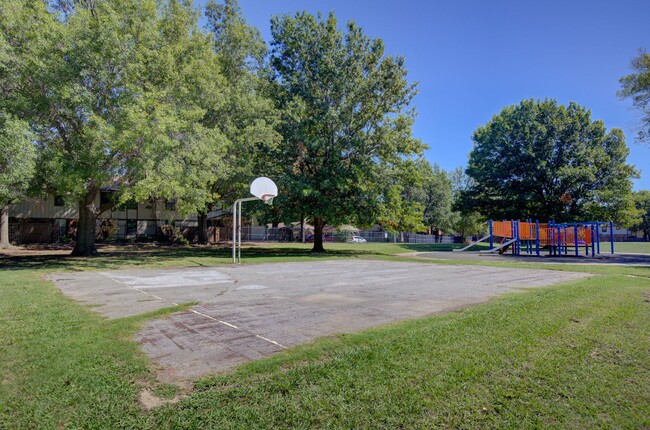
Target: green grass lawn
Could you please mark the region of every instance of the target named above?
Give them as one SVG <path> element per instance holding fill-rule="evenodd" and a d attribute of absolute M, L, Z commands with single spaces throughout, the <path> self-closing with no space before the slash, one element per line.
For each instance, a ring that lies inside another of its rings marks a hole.
<path fill-rule="evenodd" d="M 157 382 L 150 364 L 131 337 L 147 319 L 163 316 L 179 308 L 166 309 L 147 315 L 108 321 L 66 298 L 42 276 L 53 270 L 92 270 L 132 266 L 212 265 L 229 262 L 229 249 L 197 248 L 115 252 L 98 258 L 43 257 L 0 260 L 0 424 L 0 428 L 361 428 L 497 427 L 502 428 L 642 428 L 650 426 L 650 269 L 614 266 L 559 266 L 561 270 L 585 270 L 602 275 L 573 283 L 504 296 L 487 303 L 447 314 L 387 326 L 355 334 L 323 339 L 241 367 L 228 374 L 197 380 L 194 390 L 181 402 L 145 412 L 136 398 L 145 386 L 164 398 L 173 395 L 174 388 Z M 327 244 L 331 250 L 326 257 L 311 256 L 308 246 L 252 247 L 243 250 L 245 263 L 332 258 L 394 258 L 387 255 L 411 250 L 403 245 Z M 522 267 L 550 267 L 546 265 L 497 263 Z"/>
<path fill-rule="evenodd" d="M 650 254 L 650 242 L 615 242 L 615 252 L 643 253 Z M 609 252 L 609 243 L 601 243 L 601 252 Z"/>

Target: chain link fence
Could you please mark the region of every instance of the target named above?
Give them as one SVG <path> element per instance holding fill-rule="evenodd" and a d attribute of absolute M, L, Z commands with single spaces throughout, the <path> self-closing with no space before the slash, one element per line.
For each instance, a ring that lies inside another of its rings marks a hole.
<path fill-rule="evenodd" d="M 323 233 L 323 242 L 331 242 L 344 243 L 353 241 L 353 237 L 362 237 L 366 242 L 377 243 L 413 243 L 432 244 L 436 243 L 443 244 L 459 243 L 463 242 L 463 238 L 459 236 L 447 235 L 431 235 L 401 232 L 396 233 L 390 232 L 366 231 L 362 230 L 357 232 L 344 232 L 327 231 Z M 242 242 L 302 242 L 302 235 L 299 228 L 292 229 L 287 227 L 273 228 L 262 226 L 243 226 L 241 230 L 241 238 Z M 232 235 L 232 229 L 225 227 L 219 227 L 219 235 L 220 241 L 231 241 Z M 305 234 L 305 242 L 314 242 L 314 235 L 310 232 Z"/>

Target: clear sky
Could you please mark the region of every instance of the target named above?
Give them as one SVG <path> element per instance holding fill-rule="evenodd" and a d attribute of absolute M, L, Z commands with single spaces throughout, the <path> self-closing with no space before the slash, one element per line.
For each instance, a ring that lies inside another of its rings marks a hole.
<path fill-rule="evenodd" d="M 259 28 L 266 41 L 270 42 L 270 20 L 272 16 L 306 10 L 312 13 L 333 11 L 342 26 L 349 20 L 355 21 L 369 36 L 383 39 L 388 54 L 405 56 L 410 81 L 419 82 L 419 93 L 414 102 L 418 115 L 413 133 L 430 147 L 426 154 L 428 160 L 448 170 L 465 165 L 472 146 L 471 136 L 473 131 L 507 106 L 529 98 L 555 98 L 562 104 L 574 101 L 592 110 L 592 119 L 602 119 L 608 129 L 616 127 L 624 130 L 631 153 L 627 160 L 641 170 L 641 179 L 635 182 L 635 189 L 650 189 L 650 145 L 638 145 L 634 140 L 641 115 L 631 108 L 631 102 L 617 99 L 619 77 L 632 73 L 630 62 L 640 49 L 650 50 L 650 0 L 430 0 L 239 0 L 247 22 Z M 195 0 L 202 7 L 206 0 Z"/>

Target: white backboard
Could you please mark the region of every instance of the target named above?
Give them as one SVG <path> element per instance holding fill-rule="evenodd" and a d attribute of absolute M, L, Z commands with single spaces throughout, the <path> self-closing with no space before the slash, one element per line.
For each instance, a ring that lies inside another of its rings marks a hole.
<path fill-rule="evenodd" d="M 257 177 L 251 184 L 250 189 L 250 193 L 256 197 L 261 199 L 268 203 L 278 194 L 278 189 L 275 183 L 270 179 L 266 177 Z"/>

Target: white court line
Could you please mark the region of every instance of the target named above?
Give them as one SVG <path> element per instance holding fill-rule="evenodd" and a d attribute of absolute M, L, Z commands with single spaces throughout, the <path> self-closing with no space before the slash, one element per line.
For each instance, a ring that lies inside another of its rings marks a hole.
<path fill-rule="evenodd" d="M 230 327 L 243 332 L 253 335 L 255 337 L 275 345 L 283 349 L 287 349 L 287 347 L 277 342 L 267 338 L 244 329 L 238 327 L 225 321 L 218 319 L 190 308 L 189 311 L 206 318 Z M 104 273 L 99 272 L 99 274 L 109 278 L 113 281 L 135 290 L 143 294 L 151 296 L 162 301 L 166 300 L 152 293 L 145 291 L 136 287 L 123 282 Z M 179 306 L 179 304 L 172 302 L 167 302 L 175 306 Z"/>
<path fill-rule="evenodd" d="M 228 326 L 233 328 L 244 332 L 249 333 L 255 337 L 281 347 L 283 349 L 287 349 L 287 347 L 277 342 L 262 336 L 256 334 L 244 329 L 242 329 L 234 325 L 224 321 L 218 319 L 206 314 L 200 312 L 190 308 L 190 311 L 201 316 Z"/>

